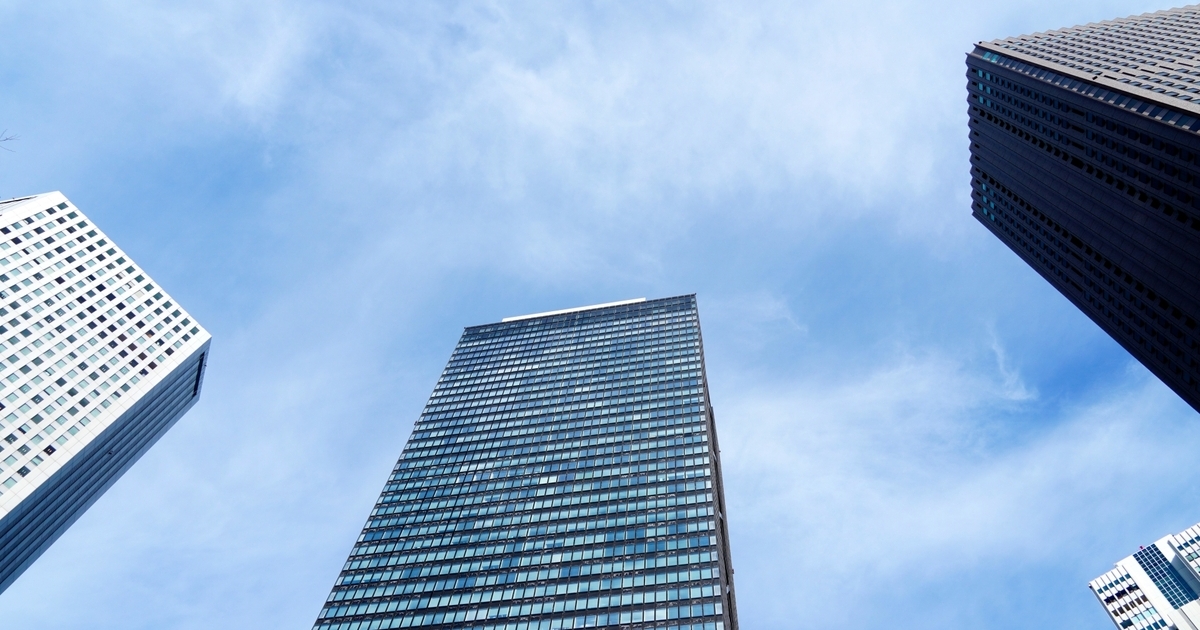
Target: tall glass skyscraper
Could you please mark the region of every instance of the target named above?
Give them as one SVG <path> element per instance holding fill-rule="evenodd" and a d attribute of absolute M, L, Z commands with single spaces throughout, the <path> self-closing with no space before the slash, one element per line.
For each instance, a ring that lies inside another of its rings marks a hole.
<path fill-rule="evenodd" d="M 0 202 L 0 591 L 6 588 L 198 400 L 210 338 L 197 322 L 61 193 L 54 192 Z"/>
<path fill-rule="evenodd" d="M 973 214 L 986 227 L 1194 408 L 1200 408 L 1200 173 L 1200 5 L 978 44 L 967 57 Z"/>
<path fill-rule="evenodd" d="M 654 628 L 677 630 L 737 630 L 737 620 L 714 418 L 708 395 L 696 299 L 692 295 L 648 301 L 636 300 L 506 319 L 500 323 L 469 327 L 464 332 L 313 628 L 321 630 L 373 630 L 411 627 L 492 630 L 540 630 L 603 627 Z"/>

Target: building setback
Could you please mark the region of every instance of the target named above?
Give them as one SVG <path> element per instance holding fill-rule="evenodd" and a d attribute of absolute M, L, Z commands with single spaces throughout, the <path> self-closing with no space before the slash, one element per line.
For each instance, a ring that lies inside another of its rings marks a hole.
<path fill-rule="evenodd" d="M 967 57 L 973 215 L 994 234 L 1194 408 L 1200 410 L 1200 157 L 1200 7 L 1193 6 L 1077 27 L 979 43 Z"/>
<path fill-rule="evenodd" d="M 197 401 L 210 337 L 155 282 L 59 192 L 0 202 L 0 591 L 4 590 Z"/>
<path fill-rule="evenodd" d="M 499 323 L 466 328 L 313 628 L 320 630 L 357 630 L 419 627 L 491 630 L 541 630 L 616 626 L 681 630 L 737 630 L 736 612 L 715 427 L 707 387 L 696 299 L 692 295 L 648 301 L 636 300 L 506 319 Z"/>
<path fill-rule="evenodd" d="M 1184 630 L 1200 630 L 1200 603 L 1197 596 L 1200 591 L 1200 523 L 1178 534 L 1166 536 L 1117 563 L 1113 569 L 1089 583 L 1089 587 L 1103 606 L 1116 626 L 1121 629 L 1154 630 L 1161 628 Z"/>

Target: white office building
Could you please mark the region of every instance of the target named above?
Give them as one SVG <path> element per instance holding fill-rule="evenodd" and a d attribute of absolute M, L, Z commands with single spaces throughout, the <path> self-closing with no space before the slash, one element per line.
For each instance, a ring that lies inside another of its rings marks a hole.
<path fill-rule="evenodd" d="M 1178 534 L 1166 536 L 1117 563 L 1114 569 L 1090 582 L 1089 586 L 1118 628 L 1141 629 L 1200 630 L 1200 554 L 1200 523 Z"/>
<path fill-rule="evenodd" d="M 0 202 L 0 591 L 4 590 L 163 434 L 195 403 L 200 392 L 210 335 L 75 206 L 56 192 Z"/>

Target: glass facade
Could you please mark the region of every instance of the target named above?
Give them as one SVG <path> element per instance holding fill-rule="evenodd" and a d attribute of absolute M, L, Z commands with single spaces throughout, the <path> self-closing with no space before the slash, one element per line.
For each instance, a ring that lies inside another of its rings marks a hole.
<path fill-rule="evenodd" d="M 981 43 L 967 56 L 973 213 L 979 221 L 1194 408 L 1200 410 L 1200 156 L 1200 68 L 1200 7 L 1190 7 Z"/>
<path fill-rule="evenodd" d="M 1177 609 L 1184 605 L 1197 599 L 1196 594 L 1170 563 L 1162 552 L 1155 544 L 1132 555 L 1158 589 L 1167 599 L 1173 608 Z"/>
<path fill-rule="evenodd" d="M 1141 546 L 1137 552 L 1117 562 L 1113 569 L 1091 581 L 1088 586 L 1117 628 L 1136 630 L 1171 630 L 1200 627 L 1200 554 L 1196 551 L 1200 546 L 1200 523 L 1181 532 L 1163 537 L 1149 545 Z"/>
<path fill-rule="evenodd" d="M 600 627 L 657 628 L 677 630 L 737 630 L 736 613 L 714 420 L 708 396 L 696 299 L 691 295 L 516 318 L 465 330 L 315 624 L 317 630 L 369 630 L 410 627 L 539 630 Z"/>

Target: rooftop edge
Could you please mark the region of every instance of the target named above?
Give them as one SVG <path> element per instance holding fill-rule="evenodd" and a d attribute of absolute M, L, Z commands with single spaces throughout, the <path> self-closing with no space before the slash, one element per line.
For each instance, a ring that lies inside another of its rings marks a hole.
<path fill-rule="evenodd" d="M 501 323 L 530 319 L 549 316 L 571 313 L 624 305 L 645 302 L 646 298 L 639 298 L 612 302 L 580 307 L 510 317 L 502 318 Z"/>

